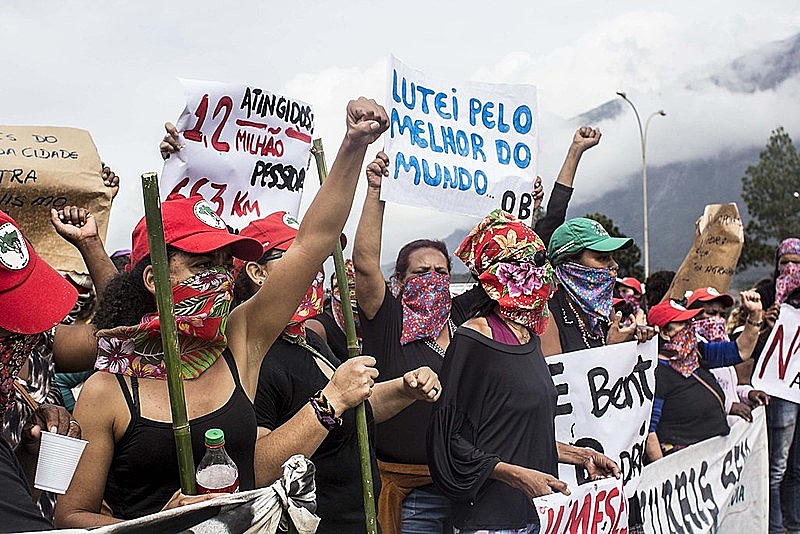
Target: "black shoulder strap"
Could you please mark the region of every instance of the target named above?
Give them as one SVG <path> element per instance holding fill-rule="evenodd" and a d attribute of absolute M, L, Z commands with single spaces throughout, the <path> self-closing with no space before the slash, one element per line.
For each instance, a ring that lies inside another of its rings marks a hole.
<path fill-rule="evenodd" d="M 115 375 L 119 384 L 132 417 L 135 416 L 140 416 L 140 407 L 138 387 L 138 379 L 135 377 L 131 377 L 131 383 L 133 390 L 133 397 L 132 397 L 124 378 L 122 375 Z"/>

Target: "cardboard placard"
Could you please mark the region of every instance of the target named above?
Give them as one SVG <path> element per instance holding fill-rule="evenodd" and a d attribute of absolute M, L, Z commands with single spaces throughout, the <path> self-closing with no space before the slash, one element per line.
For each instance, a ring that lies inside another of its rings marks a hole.
<path fill-rule="evenodd" d="M 744 242 L 744 229 L 736 203 L 707 205 L 702 216 L 697 221 L 695 227 L 695 238 L 692 246 L 678 270 L 666 295 L 675 300 L 683 299 L 687 291 L 692 291 L 704 287 L 713 287 L 721 293 L 726 293 L 734 275 Z"/>
<path fill-rule="evenodd" d="M 115 190 L 105 186 L 101 178 L 101 161 L 89 132 L 77 128 L 42 126 L 0 126 L 0 209 L 8 213 L 17 223 L 38 254 L 49 264 L 59 271 L 85 273 L 89 272 L 77 250 L 57 234 L 50 221 L 50 209 L 73 205 L 88 209 L 96 221 L 100 237 L 105 241 L 112 198 Z"/>

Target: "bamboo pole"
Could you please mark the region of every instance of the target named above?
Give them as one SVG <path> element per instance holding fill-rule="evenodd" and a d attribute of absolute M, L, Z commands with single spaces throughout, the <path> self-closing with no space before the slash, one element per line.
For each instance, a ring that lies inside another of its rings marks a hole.
<path fill-rule="evenodd" d="M 174 307 L 162 218 L 159 194 L 158 175 L 154 171 L 142 174 L 142 183 L 148 240 L 155 284 L 161 336 L 166 368 L 168 389 L 180 476 L 181 490 L 184 495 L 196 495 L 195 467 L 192 448 L 190 429 L 182 380 L 177 331 L 174 315 Z"/>
<path fill-rule="evenodd" d="M 369 438 L 367 428 L 365 403 L 361 402 L 355 409 L 356 425 L 360 460 L 363 496 L 367 534 L 377 534 L 377 524 L 371 463 Z M 352 358 L 359 355 L 359 350 L 357 338 L 341 244 L 337 238 L 333 256 L 337 281 L 340 291 L 347 343 L 348 357 Z M 327 168 L 321 139 L 314 139 L 312 153 L 314 155 L 321 184 L 327 177 Z"/>

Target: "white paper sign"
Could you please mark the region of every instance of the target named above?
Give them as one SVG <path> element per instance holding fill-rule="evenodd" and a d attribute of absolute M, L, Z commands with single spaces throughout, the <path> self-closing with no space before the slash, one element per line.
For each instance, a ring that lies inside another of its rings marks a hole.
<path fill-rule="evenodd" d="M 752 384 L 756 389 L 760 389 L 771 395 L 800 404 L 800 344 L 800 311 L 789 304 L 781 304 L 779 319 L 772 330 L 753 373 Z"/>
<path fill-rule="evenodd" d="M 385 147 L 390 160 L 390 175 L 382 183 L 381 196 L 382 200 L 482 217 L 494 209 L 502 208 L 524 220 L 530 218 L 532 201 L 531 192 L 538 165 L 538 121 L 536 87 L 528 85 L 512 85 L 436 80 L 408 67 L 392 56 L 389 62 L 386 107 L 392 122 Z"/>
<path fill-rule="evenodd" d="M 282 209 L 297 217 L 308 166 L 314 123 L 314 114 L 311 106 L 301 101 L 275 94 L 256 86 L 182 79 L 188 104 L 175 125 L 181 133 L 183 148 L 166 160 L 160 183 L 162 199 L 173 192 L 185 195 L 199 194 L 208 200 L 226 223 L 236 229 L 241 229 L 251 221 Z"/>
<path fill-rule="evenodd" d="M 607 533 L 626 533 L 628 528 L 628 503 L 623 491 L 621 479 L 607 478 L 572 488 L 569 496 L 559 493 L 555 493 L 534 499 L 534 504 L 540 519 L 540 534 L 550 534 L 584 533 L 588 534 Z"/>
<path fill-rule="evenodd" d="M 559 394 L 555 421 L 557 441 L 598 450 L 617 462 L 621 470 L 626 492 L 631 493 L 635 490 L 642 471 L 645 443 L 647 437 L 655 389 L 655 370 L 657 363 L 657 340 L 653 339 L 641 345 L 634 341 L 548 357 L 546 361 Z M 559 464 L 559 477 L 573 487 L 586 481 L 584 470 L 571 465 Z"/>
<path fill-rule="evenodd" d="M 674 453 L 645 467 L 637 494 L 646 533 L 669 534 L 678 532 L 707 533 L 764 533 L 768 531 L 768 466 L 765 410 L 760 407 L 753 410 L 753 422 L 740 421 L 733 425 L 729 435 L 712 438 Z"/>

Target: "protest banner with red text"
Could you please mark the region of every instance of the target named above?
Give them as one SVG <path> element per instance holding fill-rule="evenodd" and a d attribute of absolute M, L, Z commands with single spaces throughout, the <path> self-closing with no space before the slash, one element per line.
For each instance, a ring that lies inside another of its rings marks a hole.
<path fill-rule="evenodd" d="M 88 209 L 95 219 L 100 237 L 105 240 L 113 194 L 117 190 L 106 187 L 101 178 L 101 161 L 89 132 L 75 128 L 44 126 L 0 126 L 0 208 L 14 218 L 38 254 L 55 269 L 65 272 L 88 273 L 78 251 L 56 233 L 50 222 L 50 209 L 73 205 Z"/>
<path fill-rule="evenodd" d="M 642 475 L 637 492 L 645 532 L 653 534 L 670 534 L 679 532 L 706 533 L 764 533 L 768 531 L 768 464 L 766 420 L 764 407 L 753 409 L 753 422 L 739 421 L 732 426 L 728 436 L 718 436 L 690 446 L 646 466 Z"/>
<path fill-rule="evenodd" d="M 557 440 L 577 446 L 592 448 L 607 455 L 619 465 L 626 491 L 630 494 L 635 490 L 644 464 L 644 450 L 655 391 L 655 370 L 657 363 L 657 341 L 654 339 L 642 345 L 634 341 L 557 355 L 546 359 L 558 393 L 555 422 Z M 559 475 L 571 488 L 588 481 L 584 469 L 571 465 L 559 464 Z"/>
<path fill-rule="evenodd" d="M 754 387 L 762 390 L 771 395 L 796 403 L 800 403 L 800 340 L 800 311 L 789 304 L 781 304 L 779 318 L 772 330 L 754 370 L 752 381 Z"/>
<path fill-rule="evenodd" d="M 568 496 L 561 493 L 555 493 L 534 499 L 535 504 L 540 521 L 540 534 L 626 534 L 628 530 L 628 505 L 621 479 L 607 478 L 570 488 L 572 493 Z"/>
<path fill-rule="evenodd" d="M 220 217 L 233 228 L 240 229 L 252 221 L 282 209 L 297 217 L 308 166 L 314 123 L 314 114 L 310 104 L 272 93 L 257 86 L 182 79 L 188 104 L 175 125 L 181 134 L 183 147 L 166 161 L 160 183 L 162 199 L 171 193 L 179 193 L 185 196 L 200 194 L 210 202 Z"/>
<path fill-rule="evenodd" d="M 386 107 L 391 123 L 385 146 L 390 162 L 390 176 L 382 181 L 381 200 L 482 217 L 495 208 L 501 208 L 525 220 L 530 219 L 532 202 L 531 192 L 538 165 L 538 122 L 536 88 L 530 85 L 512 85 L 469 82 L 457 83 L 435 79 L 406 66 L 396 58 L 391 57 L 389 62 Z"/>

